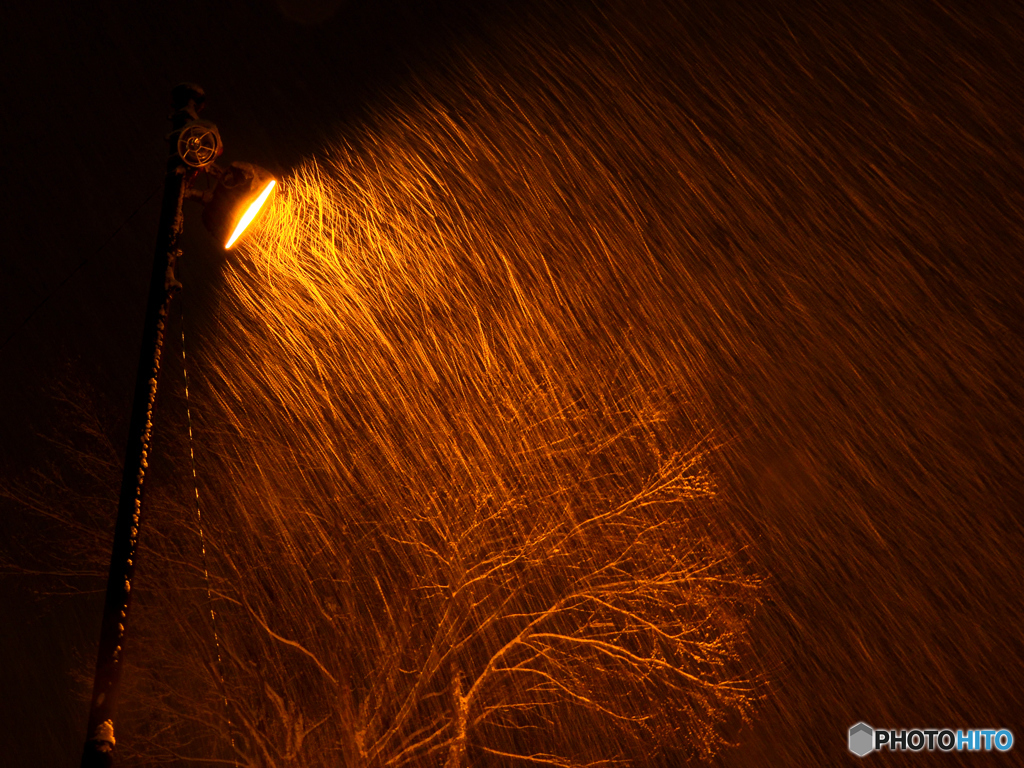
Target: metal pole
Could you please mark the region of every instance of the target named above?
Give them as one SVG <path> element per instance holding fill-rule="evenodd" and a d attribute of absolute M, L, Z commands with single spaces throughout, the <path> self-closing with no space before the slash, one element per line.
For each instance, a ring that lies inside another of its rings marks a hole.
<path fill-rule="evenodd" d="M 178 285 L 174 273 L 175 261 L 181 255 L 176 245 L 182 228 L 182 205 L 191 172 L 177 153 L 177 132 L 188 122 L 196 119 L 205 97 L 201 87 L 184 83 L 172 91 L 172 129 L 161 213 L 135 386 L 102 623 L 97 664 L 85 745 L 81 763 L 81 768 L 112 768 L 115 741 L 114 727 L 128 620 L 130 614 L 132 581 L 137 560 L 138 533 L 142 520 L 143 486 L 150 453 L 154 409 L 168 309 Z"/>

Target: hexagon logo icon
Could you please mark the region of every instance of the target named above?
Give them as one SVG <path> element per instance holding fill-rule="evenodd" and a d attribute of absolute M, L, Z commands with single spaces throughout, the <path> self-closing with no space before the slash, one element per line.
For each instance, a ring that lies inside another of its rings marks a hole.
<path fill-rule="evenodd" d="M 863 757 L 873 751 L 873 729 L 865 723 L 860 722 L 849 729 L 848 744 L 850 751 L 859 757 Z"/>

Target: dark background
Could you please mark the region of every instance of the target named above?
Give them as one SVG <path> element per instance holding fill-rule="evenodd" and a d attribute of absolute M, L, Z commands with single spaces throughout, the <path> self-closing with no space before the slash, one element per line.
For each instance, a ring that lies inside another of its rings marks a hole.
<path fill-rule="evenodd" d="M 777 5 L 778 24 L 768 32 L 746 18 L 751 6 L 696 2 L 677 5 L 699 32 L 687 38 L 698 59 L 742 49 L 761 52 L 772 75 L 733 83 L 748 102 L 789 106 L 810 129 L 795 157 L 830 156 L 836 163 L 800 187 L 800 168 L 787 180 L 762 179 L 779 199 L 796 201 L 792 218 L 834 223 L 835 265 L 827 248 L 763 267 L 773 278 L 757 277 L 737 261 L 705 270 L 730 305 L 751 285 L 774 291 L 781 271 L 809 304 L 786 312 L 812 318 L 803 326 L 780 318 L 780 305 L 749 298 L 749 310 L 718 337 L 709 330 L 706 390 L 724 430 L 740 436 L 722 463 L 741 526 L 760 548 L 751 555 L 771 576 L 774 593 L 756 638 L 783 681 L 739 749 L 722 758 L 730 765 L 846 760 L 845 729 L 858 719 L 895 726 L 1008 727 L 1023 736 L 1021 525 L 1022 470 L 1021 203 L 1024 145 L 1019 119 L 1023 25 L 1019 14 L 994 4 Z M 57 380 L 85 381 L 126 422 L 158 210 L 170 87 L 185 80 L 201 83 L 227 146 L 225 160 L 247 159 L 284 172 L 341 125 L 352 126 L 418 70 L 444 62 L 448 47 L 486 27 L 520 23 L 521 1 L 175 3 L 144 10 L 137 3 L 15 4 L 0 11 L 2 226 L 0 258 L 0 447 L 4 477 L 17 477 L 57 459 L 45 437 L 56 426 L 48 388 Z M 99 620 L 83 602 L 38 598 L 31 575 L 5 576 L 0 585 L 0 715 L 4 766 L 75 765 L 84 729 L 85 708 L 69 695 L 71 671 L 93 655 Z M 725 221 L 718 235 L 723 253 L 757 251 L 757 232 L 731 230 Z M 214 250 L 188 217 L 187 259 L 199 261 Z M 757 123 L 727 136 L 734 157 L 757 144 Z M 694 110 L 722 116 L 734 94 L 695 97 Z M 5 540 L 23 534 L 21 512 L 5 505 L 0 530 Z M 649 23 L 647 3 L 622 4 L 638 29 Z M 1020 746 L 992 762 L 1019 764 Z M 880 252 L 902 265 L 886 275 Z M 599 14 L 597 5 L 580 2 L 579 14 Z M 856 154 L 856 173 L 841 163 Z"/>
<path fill-rule="evenodd" d="M 171 87 L 183 80 L 200 84 L 209 95 L 205 117 L 216 122 L 226 143 L 225 162 L 242 158 L 281 171 L 318 148 L 333 126 L 352 122 L 421 61 L 442 56 L 449 42 L 471 29 L 478 18 L 502 12 L 504 3 L 489 4 L 486 13 L 466 2 L 327 2 L 56 3 L 16 3 L 0 12 L 1 167 L 4 180 L 0 226 L 7 237 L 0 249 L 0 388 L 0 452 L 4 477 L 17 478 L 62 461 L 61 452 L 46 440 L 61 428 L 53 399 L 57 381 L 91 388 L 107 406 L 117 434 L 125 434 L 160 203 Z M 40 585 L 31 576 L 7 577 L 0 586 L 0 726 L 6 745 L 0 749 L 0 765 L 24 767 L 78 765 L 87 711 L 72 695 L 72 674 L 92 668 L 99 627 L 99 601 L 36 595 Z M 193 208 L 186 211 L 185 249 L 194 264 L 217 255 Z M 25 510 L 5 506 L 0 513 L 0 536 L 14 548 L 25 535 Z"/>

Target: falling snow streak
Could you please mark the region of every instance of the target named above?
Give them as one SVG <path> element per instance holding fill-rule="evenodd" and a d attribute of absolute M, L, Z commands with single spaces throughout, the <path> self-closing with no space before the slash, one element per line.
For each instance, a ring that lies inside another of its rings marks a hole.
<path fill-rule="evenodd" d="M 154 466 L 151 567 L 135 584 L 143 652 L 132 667 L 134 719 L 120 724 L 119 743 L 145 760 L 211 757 L 247 766 L 674 765 L 703 758 L 734 765 L 833 765 L 851 723 L 1010 723 L 1020 707 L 1022 437 L 1021 344 L 1024 158 L 1019 122 L 1022 20 L 1016 10 L 964 14 L 943 4 L 837 8 L 606 2 L 570 14 L 548 9 L 490 26 L 386 96 L 284 179 L 269 211 L 225 267 L 215 307 L 196 310 L 189 356 L 196 453 L 228 703 L 223 704 L 190 510 L 190 473 Z M 181 432 L 168 415 L 167 445 Z"/>
<path fill-rule="evenodd" d="M 758 599 L 756 576 L 739 564 L 707 463 L 716 441 L 683 387 L 690 377 L 678 320 L 665 312 L 675 288 L 650 237 L 639 171 L 672 160 L 634 136 L 612 137 L 634 121 L 608 109 L 607 90 L 624 94 L 620 61 L 589 67 L 581 90 L 579 64 L 552 53 L 554 72 L 488 74 L 464 58 L 458 86 L 415 102 L 399 97 L 375 119 L 289 174 L 232 264 L 196 370 L 197 439 L 208 444 L 209 527 L 230 713 L 208 706 L 209 722 L 234 723 L 234 749 L 208 726 L 204 743 L 245 765 L 447 765 L 511 764 L 600 765 L 714 756 L 755 712 L 759 675 L 747 652 L 747 628 Z M 621 106 L 639 117 L 653 107 L 627 98 Z M 152 727 L 181 727 L 173 708 Z M 176 700 L 170 682 L 155 686 L 164 702 Z M 503 82 L 520 78 L 515 98 Z"/>
<path fill-rule="evenodd" d="M 424 146 L 422 155 L 381 135 L 381 145 L 398 150 L 372 161 L 342 149 L 334 161 L 311 163 L 293 173 L 229 279 L 218 335 L 236 340 L 238 358 L 221 352 L 204 366 L 209 397 L 219 399 L 218 423 L 234 437 L 216 473 L 231 491 L 231 529 L 249 544 L 222 554 L 237 621 L 249 621 L 248 652 L 278 661 L 253 676 L 235 669 L 235 698 L 256 711 L 241 713 L 240 756 L 258 748 L 281 759 L 299 748 L 297 730 L 266 739 L 251 725 L 260 715 L 288 727 L 296 717 L 310 726 L 308 752 L 366 765 L 464 765 L 489 759 L 572 765 L 648 759 L 665 750 L 708 757 L 750 712 L 757 693 L 742 655 L 756 584 L 737 567 L 727 544 L 709 533 L 716 509 L 704 460 L 710 445 L 689 420 L 674 358 L 659 363 L 627 326 L 583 298 L 594 272 L 611 267 L 607 246 L 579 237 L 572 269 L 518 207 L 554 207 L 554 190 L 525 191 L 503 226 L 471 224 L 484 213 L 494 219 L 492 191 L 505 186 L 499 162 L 482 168 L 470 153 L 483 139 L 449 123 L 448 179 L 443 179 L 438 147 Z M 449 188 L 472 173 L 491 174 L 493 186 L 455 196 Z M 280 712 L 263 714 L 252 696 L 273 702 Z"/>

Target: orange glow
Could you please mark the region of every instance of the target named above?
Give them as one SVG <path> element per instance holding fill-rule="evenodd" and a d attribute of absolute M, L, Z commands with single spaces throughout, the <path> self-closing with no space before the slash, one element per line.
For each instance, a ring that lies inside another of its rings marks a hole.
<path fill-rule="evenodd" d="M 246 229 L 253 220 L 268 198 L 276 184 L 275 180 L 271 179 L 253 203 L 247 209 L 239 221 L 224 248 L 229 250 L 236 241 Z"/>

